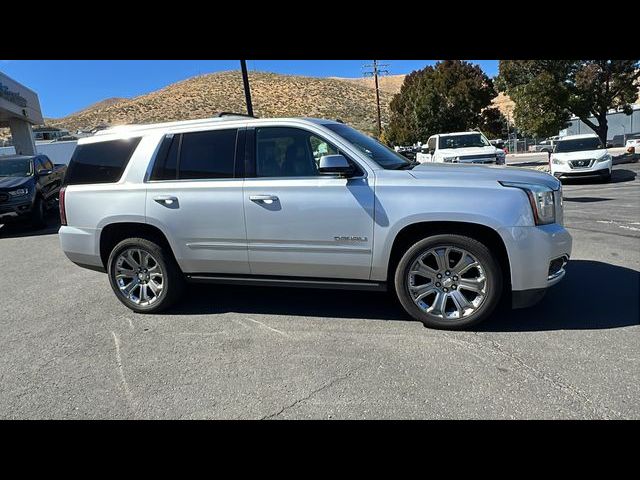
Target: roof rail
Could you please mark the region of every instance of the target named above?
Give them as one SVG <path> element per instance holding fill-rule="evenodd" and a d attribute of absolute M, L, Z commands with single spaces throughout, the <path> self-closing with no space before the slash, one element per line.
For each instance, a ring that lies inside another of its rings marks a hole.
<path fill-rule="evenodd" d="M 238 113 L 222 111 L 221 112 L 217 112 L 214 116 L 214 117 L 233 116 L 239 116 L 253 118 L 258 118 L 253 115 Z"/>

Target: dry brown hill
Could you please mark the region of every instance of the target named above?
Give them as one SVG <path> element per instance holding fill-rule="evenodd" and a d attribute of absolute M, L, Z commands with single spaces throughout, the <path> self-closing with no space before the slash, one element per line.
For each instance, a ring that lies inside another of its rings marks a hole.
<path fill-rule="evenodd" d="M 122 97 L 111 97 L 113 98 L 108 98 L 90 105 L 76 112 L 71 115 L 75 115 L 84 112 L 88 110 L 99 110 L 118 103 L 129 100 L 128 98 Z"/>
<path fill-rule="evenodd" d="M 111 104 L 99 103 L 81 111 L 63 118 L 51 120 L 48 124 L 67 128 L 71 131 L 89 128 L 102 123 L 113 125 L 132 123 L 144 123 L 203 118 L 213 115 L 217 111 L 246 112 L 241 75 L 239 71 L 227 71 L 194 77 L 171 85 L 151 93 L 130 99 L 123 99 Z M 329 78 L 319 78 L 259 72 L 249 72 L 255 114 L 260 117 L 309 116 L 334 119 L 338 118 L 362 130 L 371 132 L 375 131 L 375 97 L 371 88 L 359 83 Z M 393 95 L 384 91 L 380 93 L 384 122 L 388 116 L 388 106 Z"/>
<path fill-rule="evenodd" d="M 381 91 L 389 93 L 393 95 L 399 92 L 406 76 L 403 74 L 401 75 L 387 75 L 379 77 L 379 88 Z M 361 85 L 371 88 L 374 88 L 374 81 L 373 77 L 359 78 L 358 78 L 329 77 Z"/>

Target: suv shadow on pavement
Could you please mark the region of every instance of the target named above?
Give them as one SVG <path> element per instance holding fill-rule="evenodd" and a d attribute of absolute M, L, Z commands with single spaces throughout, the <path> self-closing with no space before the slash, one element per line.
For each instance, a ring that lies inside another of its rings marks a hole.
<path fill-rule="evenodd" d="M 14 238 L 35 236 L 55 234 L 59 231 L 61 225 L 59 217 L 57 213 L 48 213 L 45 220 L 45 226 L 42 228 L 35 228 L 27 221 L 8 223 L 0 226 L 0 240 L 6 238 Z"/>
<path fill-rule="evenodd" d="M 531 308 L 518 310 L 500 309 L 487 321 L 475 328 L 476 331 L 513 332 L 585 329 L 597 329 L 618 328 L 640 324 L 640 306 L 638 302 L 638 292 L 640 288 L 640 272 L 630 269 L 602 262 L 583 260 L 571 260 L 567 266 L 567 272 L 563 281 L 548 290 L 541 302 Z"/>
<path fill-rule="evenodd" d="M 471 330 L 500 332 L 538 331 L 572 329 L 598 329 L 615 328 L 636 325 L 640 322 L 640 315 L 637 294 L 640 287 L 640 273 L 633 270 L 597 261 L 574 260 L 569 263 L 565 279 L 550 289 L 540 303 L 528 309 L 513 310 L 502 304 L 491 317 Z M 190 314 L 217 314 L 231 312 L 250 314 L 273 314 L 277 315 L 397 321 L 413 321 L 390 294 L 355 291 L 192 284 L 182 303 L 163 313 L 171 315 Z"/>
<path fill-rule="evenodd" d="M 635 180 L 637 175 L 635 171 L 624 169 L 613 169 L 611 179 L 608 183 L 611 184 L 629 182 Z M 563 185 L 574 185 L 595 184 L 602 183 L 599 179 L 591 177 L 585 177 L 583 178 L 577 177 L 575 178 L 565 178 L 561 181 Z"/>

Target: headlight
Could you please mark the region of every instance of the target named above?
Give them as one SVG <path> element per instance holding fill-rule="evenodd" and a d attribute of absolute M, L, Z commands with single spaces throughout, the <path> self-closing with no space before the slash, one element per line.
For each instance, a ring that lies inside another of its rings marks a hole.
<path fill-rule="evenodd" d="M 551 162 L 554 164 L 558 165 L 565 164 L 566 162 L 557 158 L 553 157 L 552 156 Z"/>
<path fill-rule="evenodd" d="M 595 161 L 599 162 L 603 162 L 610 161 L 612 158 L 610 154 L 606 154 Z"/>
<path fill-rule="evenodd" d="M 27 195 L 29 192 L 28 188 L 22 188 L 7 192 L 9 196 L 14 197 L 18 197 Z"/>
<path fill-rule="evenodd" d="M 554 223 L 556 219 L 554 191 L 547 187 L 541 185 L 521 183 L 499 182 L 506 187 L 520 188 L 527 194 L 533 211 L 534 220 L 536 225 L 542 225 Z M 561 195 L 561 191 L 559 189 L 556 194 Z"/>
<path fill-rule="evenodd" d="M 459 159 L 458 157 L 443 157 L 443 161 L 449 163 L 457 163 Z"/>

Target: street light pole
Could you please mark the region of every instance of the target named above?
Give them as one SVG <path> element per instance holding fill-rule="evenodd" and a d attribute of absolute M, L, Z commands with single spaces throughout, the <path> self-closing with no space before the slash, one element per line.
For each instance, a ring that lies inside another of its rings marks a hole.
<path fill-rule="evenodd" d="M 248 115 L 253 116 L 253 112 L 251 96 L 248 75 L 246 63 L 246 60 L 241 60 L 241 66 L 243 81 L 247 111 Z"/>

